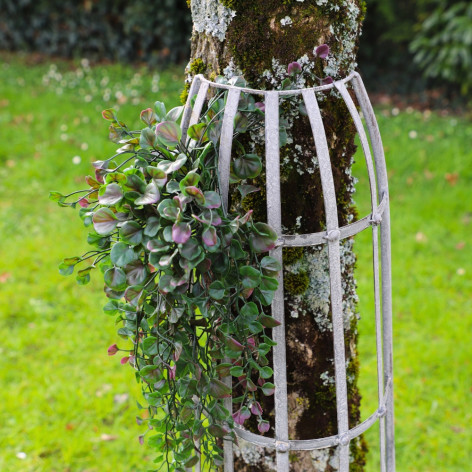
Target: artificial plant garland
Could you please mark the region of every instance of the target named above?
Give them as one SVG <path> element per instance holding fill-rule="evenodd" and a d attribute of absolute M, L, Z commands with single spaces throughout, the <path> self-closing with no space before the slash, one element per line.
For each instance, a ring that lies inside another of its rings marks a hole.
<path fill-rule="evenodd" d="M 190 127 L 185 142 L 178 122 L 184 107 L 174 108 L 168 112 L 161 101 L 140 113 L 146 128 L 132 132 L 110 108 L 101 114 L 109 122 L 110 140 L 122 145 L 111 158 L 93 163 L 96 175 L 85 177 L 90 188 L 67 195 L 51 191 L 51 198 L 61 206 L 81 207 L 79 213 L 85 225 L 90 228 L 87 242 L 95 248 L 79 257 L 66 258 L 60 265 L 62 275 L 71 275 L 78 264 L 77 279 L 79 284 L 89 283 L 91 271 L 98 267 L 103 274 L 108 301 L 103 310 L 110 315 L 117 315 L 118 335 L 132 342 L 132 350 L 121 360 L 135 368 L 137 380 L 141 382 L 147 411 L 146 418 L 137 417 L 138 425 L 147 422 L 150 444 L 159 452 L 155 460 L 170 471 L 183 471 L 197 462 L 200 455 L 210 468 L 223 464 L 222 439 L 234 440 L 234 423 L 241 425 L 252 415 L 257 417 L 259 432 L 264 433 L 270 429 L 255 395 L 272 395 L 274 391 L 267 355 L 274 344 L 269 331 L 279 324 L 270 316 L 268 308 L 278 284 L 276 277 L 281 268 L 278 262 L 266 253 L 275 247 L 276 234 L 266 223 L 252 221 L 252 210 L 244 214 L 236 208 L 227 211 L 222 207 L 218 184 L 217 165 L 220 133 L 227 92 L 220 92 L 209 100 L 197 124 Z M 259 190 L 246 181 L 260 175 L 263 163 L 258 155 L 247 153 L 239 137 L 264 125 L 264 106 L 249 95 L 242 93 L 235 121 L 233 144 L 235 152 L 231 170 L 231 183 L 237 185 L 242 197 Z M 239 396 L 233 399 L 234 413 L 224 408 L 223 399 L 232 396 L 232 389 L 221 379 L 233 376 L 233 387 Z M 243 78 L 233 78 L 230 85 L 245 86 Z M 120 350 L 115 343 L 108 351 L 111 356 Z"/>

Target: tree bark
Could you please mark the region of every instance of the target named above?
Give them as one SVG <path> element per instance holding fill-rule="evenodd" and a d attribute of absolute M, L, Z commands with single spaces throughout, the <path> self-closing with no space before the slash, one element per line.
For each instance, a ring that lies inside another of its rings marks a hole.
<path fill-rule="evenodd" d="M 365 6 L 363 0 L 190 0 L 193 22 L 192 55 L 188 68 L 188 79 L 200 72 L 207 77 L 243 75 L 252 88 L 280 89 L 289 63 L 297 61 L 320 77 L 331 76 L 335 80 L 347 76 L 356 66 L 356 55 Z M 326 247 L 284 249 L 284 279 L 287 337 L 287 366 L 289 401 L 289 432 L 291 439 L 308 439 L 332 435 L 337 433 L 328 265 Z M 281 118 L 287 120 L 288 144 L 281 149 L 282 220 L 286 233 L 309 233 L 323 230 L 325 219 L 320 179 L 310 126 L 306 117 L 289 110 L 282 110 Z M 348 224 L 357 217 L 352 198 L 354 184 L 350 171 L 353 160 L 355 128 L 343 102 L 335 93 L 326 93 L 320 104 L 327 135 L 334 175 L 340 225 Z M 356 287 L 353 274 L 355 262 L 352 239 L 342 242 L 342 262 L 346 350 L 351 427 L 359 422 L 360 396 L 358 390 Z M 264 472 L 274 470 L 274 456 L 260 448 L 241 442 L 236 453 L 235 470 L 239 472 Z M 311 452 L 290 453 L 291 471 L 319 471 L 328 472 L 337 470 L 336 451 L 329 449 Z M 266 221 L 264 197 L 262 193 L 248 195 L 241 203 L 233 193 L 232 203 L 254 211 L 255 220 Z M 364 471 L 366 446 L 363 439 L 351 441 L 351 472 Z M 325 61 L 314 56 L 314 48 L 324 43 L 330 46 L 331 54 Z M 263 145 L 253 142 L 253 148 L 263 156 Z M 299 83 L 300 88 L 319 84 L 306 80 Z M 272 410 L 270 399 L 264 399 L 265 412 Z M 264 187 L 264 175 L 256 183 Z"/>

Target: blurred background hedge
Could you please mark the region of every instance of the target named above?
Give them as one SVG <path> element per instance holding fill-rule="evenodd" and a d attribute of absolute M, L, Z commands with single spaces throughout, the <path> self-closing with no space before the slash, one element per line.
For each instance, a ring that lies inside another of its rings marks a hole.
<path fill-rule="evenodd" d="M 82 57 L 102 61 L 146 62 L 151 66 L 158 64 L 184 62 L 189 56 L 191 25 L 190 11 L 185 0 L 0 0 L 0 49 L 14 51 L 37 51 L 45 54 L 70 58 Z M 445 86 L 452 95 L 457 92 L 468 93 L 472 87 L 472 5 L 469 0 L 367 0 L 367 13 L 359 56 L 360 69 L 372 91 L 379 90 L 379 85 L 390 92 L 404 94 L 420 92 L 430 87 Z"/>
<path fill-rule="evenodd" d="M 189 54 L 189 39 L 191 28 L 190 12 L 185 0 L 159 0 L 155 1 L 135 0 L 0 0 L 0 50 L 38 52 L 49 55 L 70 58 L 85 57 L 89 59 L 102 61 L 105 59 L 128 62 L 145 61 L 152 66 L 156 64 L 185 61 Z"/>

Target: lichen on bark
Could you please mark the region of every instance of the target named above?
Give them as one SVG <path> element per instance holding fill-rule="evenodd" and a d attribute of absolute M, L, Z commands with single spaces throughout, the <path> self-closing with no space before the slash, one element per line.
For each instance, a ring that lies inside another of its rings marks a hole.
<path fill-rule="evenodd" d="M 191 0 L 194 29 L 192 39 L 192 57 L 187 70 L 189 80 L 197 73 L 204 73 L 209 79 L 221 74 L 229 77 L 242 73 L 252 88 L 277 89 L 287 75 L 287 65 L 296 60 L 315 75 L 302 76 L 295 85 L 301 88 L 317 84 L 308 77 L 329 75 L 336 79 L 346 76 L 356 67 L 356 53 L 365 7 L 364 0 Z M 326 248 L 283 248 L 288 359 L 287 366 L 290 412 L 289 431 L 291 438 L 308 439 L 336 434 L 336 416 L 333 355 Z M 282 219 L 285 233 L 309 233 L 323 230 L 325 218 L 322 191 L 312 133 L 308 120 L 292 107 L 282 107 L 280 119 L 287 123 L 288 142 L 281 150 Z M 357 216 L 352 199 L 354 183 L 350 170 L 356 148 L 354 144 L 355 128 L 342 100 L 335 92 L 320 94 L 319 100 L 330 150 L 340 226 L 352 222 Z M 342 243 L 343 286 L 350 426 L 359 423 L 360 396 L 357 387 L 358 363 L 356 346 L 357 336 L 356 293 L 353 273 L 355 262 L 351 240 Z M 298 472 L 313 470 L 327 472 L 336 470 L 335 449 L 322 451 L 290 453 L 291 470 Z M 256 447 L 241 443 L 236 455 L 236 470 L 253 472 L 274 470 L 274 454 L 268 454 Z M 258 219 L 265 218 L 265 192 L 248 195 L 242 202 L 235 194 L 231 195 L 234 204 L 253 209 Z M 351 443 L 351 472 L 363 471 L 366 446 L 362 438 Z M 314 49 L 325 42 L 332 49 L 329 58 L 323 61 L 315 57 Z M 252 136 L 252 149 L 259 153 L 264 153 L 264 143 L 260 136 Z M 273 399 L 267 399 L 263 405 L 267 412 L 273 408 Z M 263 174 L 253 183 L 263 188 L 265 183 Z"/>

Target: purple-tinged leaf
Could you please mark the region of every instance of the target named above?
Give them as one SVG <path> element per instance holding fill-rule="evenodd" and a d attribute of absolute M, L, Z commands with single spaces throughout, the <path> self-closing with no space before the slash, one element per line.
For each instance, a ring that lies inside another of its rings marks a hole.
<path fill-rule="evenodd" d="M 225 337 L 225 343 L 226 347 L 232 351 L 239 352 L 243 351 L 244 349 L 243 345 L 238 342 L 238 341 L 231 337 L 227 337 L 226 339 Z"/>
<path fill-rule="evenodd" d="M 179 202 L 173 199 L 166 199 L 161 201 L 157 209 L 160 215 L 164 218 L 172 221 L 176 221 L 179 216 L 181 211 L 179 207 Z"/>
<path fill-rule="evenodd" d="M 246 386 L 249 391 L 253 392 L 257 391 L 257 386 L 253 383 L 251 379 L 247 379 L 246 384 Z"/>
<path fill-rule="evenodd" d="M 172 237 L 173 241 L 177 244 L 184 244 L 190 239 L 191 233 L 191 226 L 187 223 L 181 222 L 179 223 L 175 223 L 172 228 Z"/>
<path fill-rule="evenodd" d="M 226 398 L 230 398 L 231 396 L 231 388 L 229 387 L 221 381 L 217 379 L 212 379 L 210 382 L 209 392 L 212 397 L 219 399 Z"/>
<path fill-rule="evenodd" d="M 155 131 L 159 143 L 164 146 L 168 148 L 175 148 L 178 144 L 181 138 L 182 133 L 179 125 L 172 121 L 165 121 L 158 124 Z"/>
<path fill-rule="evenodd" d="M 239 268 L 239 272 L 242 277 L 241 283 L 244 288 L 255 288 L 260 284 L 261 280 L 261 275 L 260 271 L 250 266 L 243 266 Z M 248 307 L 253 305 L 247 304 Z"/>
<path fill-rule="evenodd" d="M 124 242 L 130 245 L 135 246 L 142 242 L 143 234 L 142 227 L 135 221 L 126 221 L 120 229 L 120 236 L 123 241 Z"/>
<path fill-rule="evenodd" d="M 104 275 L 104 281 L 107 286 L 117 291 L 125 290 L 127 286 L 126 279 L 126 274 L 122 269 L 117 267 L 113 267 L 106 271 Z"/>
<path fill-rule="evenodd" d="M 273 229 L 268 225 L 262 222 L 258 222 L 253 224 L 254 232 L 250 236 L 250 245 L 253 251 L 259 253 L 266 252 L 270 250 L 274 249 L 277 239 L 277 235 Z"/>
<path fill-rule="evenodd" d="M 157 138 L 155 132 L 150 128 L 146 128 L 141 131 L 141 133 L 139 143 L 142 149 L 153 148 L 156 146 L 157 142 Z"/>
<path fill-rule="evenodd" d="M 270 429 L 270 424 L 268 421 L 262 420 L 258 422 L 258 429 L 261 434 L 267 433 Z"/>
<path fill-rule="evenodd" d="M 211 226 L 205 229 L 202 234 L 202 239 L 205 245 L 209 247 L 215 246 L 216 245 L 218 240 L 215 228 Z"/>
<path fill-rule="evenodd" d="M 106 208 L 101 208 L 95 212 L 93 216 L 93 225 L 96 232 L 100 235 L 107 235 L 111 233 L 116 227 L 118 221 L 114 213 L 110 209 Z"/>
<path fill-rule="evenodd" d="M 261 102 L 256 102 L 255 105 L 255 107 L 261 111 L 263 113 L 265 113 L 265 103 Z"/>
<path fill-rule="evenodd" d="M 301 73 L 302 72 L 302 68 L 300 64 L 297 62 L 293 62 L 289 64 L 288 67 L 287 71 L 289 75 L 296 75 Z"/>
<path fill-rule="evenodd" d="M 202 205 L 206 208 L 211 209 L 215 209 L 220 207 L 221 205 L 221 200 L 220 196 L 217 192 L 213 191 L 205 191 L 204 194 L 205 199 L 205 203 Z"/>
<path fill-rule="evenodd" d="M 114 109 L 110 108 L 111 109 L 106 109 L 102 111 L 102 116 L 105 120 L 114 122 L 115 121 L 117 120 L 116 113 Z"/>
<path fill-rule="evenodd" d="M 184 196 L 185 195 L 187 195 L 193 197 L 197 202 L 199 204 L 203 206 L 205 202 L 205 198 L 202 191 L 197 187 L 193 186 L 188 186 L 183 189 Z"/>
<path fill-rule="evenodd" d="M 328 45 L 326 44 L 322 44 L 316 48 L 314 52 L 316 56 L 322 59 L 326 59 L 330 52 L 330 49 Z"/>
<path fill-rule="evenodd" d="M 165 118 L 168 121 L 174 122 L 178 121 L 182 113 L 184 108 L 183 106 L 179 106 L 172 109 L 168 112 Z"/>
<path fill-rule="evenodd" d="M 158 187 L 162 187 L 166 184 L 168 179 L 166 174 L 163 170 L 156 167 L 150 166 L 149 165 L 146 169 L 148 173 Z"/>
<path fill-rule="evenodd" d="M 272 316 L 267 315 L 263 315 L 260 320 L 261 324 L 264 326 L 268 328 L 274 328 L 280 325 L 281 323 L 273 318 Z"/>
<path fill-rule="evenodd" d="M 321 80 L 321 84 L 324 85 L 328 85 L 333 83 L 334 81 L 332 77 L 328 76 L 326 77 L 325 78 Z"/>
<path fill-rule="evenodd" d="M 146 108 L 148 109 L 143 110 L 140 115 L 141 121 L 142 121 L 149 126 L 151 126 L 157 122 L 157 116 L 154 111 L 150 108 Z"/>
<path fill-rule="evenodd" d="M 139 444 L 142 445 L 144 444 L 144 435 L 139 435 L 138 438 Z"/>
<path fill-rule="evenodd" d="M 153 204 L 158 202 L 160 198 L 160 193 L 157 185 L 155 181 L 151 181 L 146 187 L 144 195 L 140 197 L 135 200 L 135 205 L 146 205 Z"/>
<path fill-rule="evenodd" d="M 177 249 L 171 254 L 167 254 L 163 256 L 159 259 L 159 267 L 164 268 L 169 267 L 172 262 L 173 258 L 174 258 L 178 251 Z M 172 286 L 172 279 L 170 282 Z"/>
<path fill-rule="evenodd" d="M 153 239 L 147 242 L 147 249 L 152 253 L 158 253 L 167 251 L 169 247 L 166 243 L 159 239 Z"/>
<path fill-rule="evenodd" d="M 183 350 L 183 347 L 181 343 L 179 342 L 175 342 L 174 347 L 174 349 L 173 358 L 176 363 L 179 359 Z"/>
<path fill-rule="evenodd" d="M 92 188 L 94 189 L 98 189 L 100 187 L 100 183 L 94 178 L 91 176 L 86 176 L 85 179 L 86 183 Z"/>
<path fill-rule="evenodd" d="M 233 420 L 238 424 L 242 426 L 246 420 L 250 418 L 251 414 L 251 413 L 247 407 L 242 407 L 241 409 L 236 412 L 232 414 Z"/>
<path fill-rule="evenodd" d="M 114 205 L 122 200 L 123 196 L 123 192 L 120 185 L 116 183 L 109 183 L 105 188 L 101 187 L 98 198 L 99 203 L 103 205 Z"/>
<path fill-rule="evenodd" d="M 143 287 L 139 286 L 130 286 L 125 292 L 124 298 L 133 306 L 136 307 L 140 305 L 144 302 L 144 292 Z"/>
<path fill-rule="evenodd" d="M 162 294 L 166 295 L 174 290 L 174 288 L 171 284 L 172 277 L 169 275 L 164 275 L 160 277 L 158 287 L 159 285 L 159 290 Z"/>
<path fill-rule="evenodd" d="M 126 357 L 121 358 L 120 363 L 123 365 L 127 364 L 129 362 L 130 356 L 126 356 Z"/>
<path fill-rule="evenodd" d="M 136 260 L 127 265 L 124 269 L 126 273 L 126 280 L 129 285 L 140 285 L 144 283 L 146 279 L 148 274 L 148 270 L 146 266 L 140 260 Z"/>
<path fill-rule="evenodd" d="M 262 415 L 263 411 L 261 405 L 256 401 L 254 401 L 251 406 L 251 412 L 253 415 L 258 416 Z"/>
<path fill-rule="evenodd" d="M 110 346 L 107 351 L 109 356 L 113 356 L 114 355 L 120 350 L 116 343 Z"/>
<path fill-rule="evenodd" d="M 165 160 L 159 162 L 157 166 L 157 168 L 162 170 L 168 174 L 170 174 L 177 171 L 178 170 L 184 165 L 187 160 L 187 156 L 184 154 L 179 154 L 179 155 L 175 161 Z"/>

